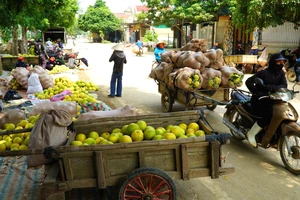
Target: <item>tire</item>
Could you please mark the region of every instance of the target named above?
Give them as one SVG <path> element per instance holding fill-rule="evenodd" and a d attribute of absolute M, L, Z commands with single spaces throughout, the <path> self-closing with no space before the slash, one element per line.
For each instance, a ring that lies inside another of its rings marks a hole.
<path fill-rule="evenodd" d="M 287 79 L 291 82 L 295 82 L 296 80 L 296 75 L 294 71 L 294 70 L 291 69 L 287 71 L 286 75 Z"/>
<path fill-rule="evenodd" d="M 171 200 L 176 199 L 176 189 L 175 184 L 171 177 L 168 174 L 161 170 L 156 168 L 139 168 L 131 173 L 122 185 L 119 194 L 119 200 L 123 200 L 127 199 L 134 200 L 151 200 L 158 199 Z M 131 196 L 131 199 L 126 197 Z"/>
<path fill-rule="evenodd" d="M 209 110 L 213 111 L 217 106 L 218 105 L 206 105 L 206 108 Z"/>
<path fill-rule="evenodd" d="M 289 132 L 289 133 L 284 136 L 283 135 L 280 139 L 279 148 L 281 158 L 284 164 L 289 171 L 295 174 L 299 175 L 300 173 L 300 133 L 298 132 Z M 285 140 L 285 136 L 288 137 L 288 141 L 290 142 L 292 155 L 289 155 L 287 148 L 286 142 Z"/>
<path fill-rule="evenodd" d="M 233 124 L 235 123 L 233 122 L 237 120 L 241 117 L 240 115 L 236 109 L 233 109 L 228 118 L 228 121 Z M 234 139 L 239 140 L 241 141 L 245 139 L 246 138 L 243 138 L 236 133 L 230 129 L 230 131 Z"/>
<path fill-rule="evenodd" d="M 161 96 L 161 103 L 163 111 L 164 112 L 171 112 L 172 110 L 173 105 L 174 101 L 172 96 L 170 90 L 169 90 L 166 88 L 164 93 Z"/>

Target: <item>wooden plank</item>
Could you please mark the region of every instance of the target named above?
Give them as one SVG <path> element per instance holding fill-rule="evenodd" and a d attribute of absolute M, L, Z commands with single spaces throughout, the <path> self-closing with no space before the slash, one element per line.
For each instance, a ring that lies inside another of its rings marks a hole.
<path fill-rule="evenodd" d="M 189 172 L 189 177 L 190 179 L 193 178 L 205 177 L 210 176 L 211 172 L 212 171 L 208 168 L 200 168 L 198 169 L 190 169 Z"/>
<path fill-rule="evenodd" d="M 212 141 L 211 143 L 210 141 L 211 151 L 211 178 L 219 178 L 219 172 L 220 156 L 219 147 L 220 145 L 218 141 Z"/>
<path fill-rule="evenodd" d="M 96 153 L 95 151 L 95 158 L 97 174 L 97 180 L 98 188 L 101 189 L 105 189 L 106 187 L 106 183 L 104 170 L 103 161 L 102 153 L 101 151 L 97 151 Z"/>
<path fill-rule="evenodd" d="M 138 159 L 140 168 L 141 167 L 146 167 L 145 160 L 145 152 L 143 151 L 139 151 L 138 154 Z"/>
<path fill-rule="evenodd" d="M 181 156 L 182 170 L 182 178 L 184 181 L 189 180 L 189 170 L 188 159 L 187 150 L 187 146 L 186 144 L 182 144 L 181 147 L 181 154 L 182 158 Z"/>
<path fill-rule="evenodd" d="M 47 172 L 46 177 L 43 183 L 44 184 L 52 184 L 56 182 L 57 178 L 57 177 L 59 173 L 60 168 L 59 167 L 59 163 L 57 162 L 55 162 L 50 165 L 52 166 L 49 166 L 49 170 Z"/>
<path fill-rule="evenodd" d="M 67 184 L 69 188 L 86 188 L 97 187 L 97 180 L 95 179 L 90 179 L 92 178 L 88 179 L 89 178 L 85 179 L 75 180 L 70 181 L 66 181 Z"/>

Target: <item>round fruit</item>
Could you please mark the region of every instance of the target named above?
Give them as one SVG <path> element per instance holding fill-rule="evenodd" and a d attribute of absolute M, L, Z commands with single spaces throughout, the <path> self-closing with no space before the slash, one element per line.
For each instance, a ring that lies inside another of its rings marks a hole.
<path fill-rule="evenodd" d="M 113 129 L 114 130 L 110 133 L 116 133 L 121 132 L 121 129 L 120 128 L 117 128 Z"/>
<path fill-rule="evenodd" d="M 144 138 L 144 134 L 142 130 L 134 130 L 131 135 L 132 140 L 135 141 L 142 141 Z"/>
<path fill-rule="evenodd" d="M 27 146 L 23 144 L 23 146 L 22 144 L 19 148 L 19 150 L 27 150 L 29 148 Z"/>
<path fill-rule="evenodd" d="M 76 136 L 75 140 L 78 141 L 84 142 L 86 138 L 86 135 L 82 133 L 81 133 L 77 135 Z"/>
<path fill-rule="evenodd" d="M 100 140 L 104 140 L 104 138 L 100 136 L 101 137 L 96 138 L 96 144 L 98 144 L 102 141 Z"/>
<path fill-rule="evenodd" d="M 96 143 L 95 139 L 91 138 L 88 138 L 83 142 L 88 144 L 91 145 L 96 144 Z"/>
<path fill-rule="evenodd" d="M 163 138 L 163 136 L 161 135 L 157 135 L 153 137 L 152 140 L 162 140 Z"/>
<path fill-rule="evenodd" d="M 81 146 L 83 143 L 80 141 L 72 141 L 71 144 L 73 146 Z"/>
<path fill-rule="evenodd" d="M 99 137 L 99 134 L 97 132 L 93 131 L 91 132 L 90 132 L 88 136 L 89 138 L 93 138 L 94 140 Z"/>
<path fill-rule="evenodd" d="M 166 132 L 165 128 L 161 127 L 158 127 L 156 130 L 156 135 L 162 135 Z"/>
<path fill-rule="evenodd" d="M 126 129 L 126 133 L 124 134 L 129 135 L 130 135 L 134 132 L 132 131 L 139 130 L 140 130 L 140 128 L 136 123 L 132 123 L 128 125 Z"/>
<path fill-rule="evenodd" d="M 193 133 L 188 133 L 190 134 L 185 135 L 190 138 L 191 137 L 195 137 L 197 136 Z"/>
<path fill-rule="evenodd" d="M 185 134 L 185 131 L 181 128 L 178 126 L 172 126 L 170 130 L 172 134 L 173 133 L 176 137 L 180 137 L 178 136 L 183 135 Z"/>
<path fill-rule="evenodd" d="M 155 135 L 156 137 L 156 133 L 155 129 L 152 129 L 150 128 L 148 129 L 144 132 L 145 140 L 151 140 Z"/>
<path fill-rule="evenodd" d="M 204 136 L 205 134 L 206 133 L 202 130 L 199 130 L 194 133 L 196 136 Z"/>
<path fill-rule="evenodd" d="M 169 140 L 176 139 L 176 138 L 175 134 L 171 133 L 165 133 L 163 137 L 165 139 Z"/>
<path fill-rule="evenodd" d="M 23 141 L 24 140 L 20 137 L 16 137 L 13 139 L 13 143 L 16 143 L 21 144 Z"/>
<path fill-rule="evenodd" d="M 182 123 L 178 125 L 180 126 L 178 127 L 181 127 L 185 132 L 187 128 L 187 124 L 183 123 Z"/>
<path fill-rule="evenodd" d="M 121 133 L 125 134 L 126 132 L 126 128 L 127 130 L 128 125 L 124 125 L 121 130 Z"/>
<path fill-rule="evenodd" d="M 186 134 L 188 134 L 193 133 L 194 135 L 195 131 L 195 130 L 191 128 L 189 128 L 186 130 Z"/>
<path fill-rule="evenodd" d="M 125 135 L 121 137 L 119 141 L 121 143 L 128 143 L 132 142 L 132 138 L 130 136 L 126 135 Z"/>
<path fill-rule="evenodd" d="M 199 131 L 199 125 L 197 123 L 193 122 L 189 124 L 187 128 L 189 129 L 190 128 L 194 129 L 195 133 L 198 129 Z"/>
<path fill-rule="evenodd" d="M 140 129 L 144 131 L 146 129 L 147 125 L 147 123 L 145 121 L 141 120 L 140 119 L 137 123 L 137 124 L 140 128 Z"/>
<path fill-rule="evenodd" d="M 111 135 L 110 134 L 109 132 L 103 132 L 101 135 L 101 137 L 105 138 L 103 139 L 109 139 L 107 138 Z"/>
<path fill-rule="evenodd" d="M 2 152 L 6 150 L 6 146 L 5 143 L 1 143 L 3 144 L 0 144 L 0 152 Z"/>
<path fill-rule="evenodd" d="M 114 133 L 110 134 L 110 135 L 108 139 L 108 141 L 115 143 L 118 143 L 119 141 L 119 135 L 117 133 Z"/>

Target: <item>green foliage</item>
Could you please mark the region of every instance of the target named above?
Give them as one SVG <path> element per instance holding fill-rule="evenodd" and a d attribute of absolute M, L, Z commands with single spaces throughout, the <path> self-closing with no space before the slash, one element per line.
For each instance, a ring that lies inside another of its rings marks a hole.
<path fill-rule="evenodd" d="M 153 31 L 147 30 L 144 36 L 144 37 L 143 41 L 146 42 L 154 41 L 158 41 L 158 34 L 156 33 L 151 32 Z"/>
<path fill-rule="evenodd" d="M 89 31 L 95 33 L 99 33 L 100 29 L 105 34 L 106 34 L 119 28 L 120 24 L 119 20 L 115 17 L 115 16 L 108 8 L 102 0 L 97 0 L 94 6 L 90 6 L 87 10 L 85 14 L 79 16 L 78 22 L 79 28 L 83 30 L 84 31 Z"/>

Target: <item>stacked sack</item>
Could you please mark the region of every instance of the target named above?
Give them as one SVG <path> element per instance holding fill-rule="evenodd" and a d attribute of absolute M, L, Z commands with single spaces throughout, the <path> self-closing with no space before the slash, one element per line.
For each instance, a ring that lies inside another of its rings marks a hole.
<path fill-rule="evenodd" d="M 20 67 L 15 68 L 12 72 L 12 75 L 13 77 L 17 82 L 22 87 L 26 89 L 27 89 L 28 85 L 29 72 L 26 68 Z"/>
<path fill-rule="evenodd" d="M 50 87 L 54 87 L 54 81 L 52 76 L 48 74 L 46 70 L 45 70 L 40 66 L 35 66 L 31 71 L 31 73 L 35 73 L 38 74 L 39 79 L 41 84 L 44 90 L 45 89 L 46 89 Z"/>
<path fill-rule="evenodd" d="M 180 51 L 169 51 L 162 54 L 161 57 L 163 62 L 157 67 L 151 70 L 149 77 L 163 82 L 171 88 L 175 90 L 175 87 L 188 91 L 193 92 L 202 88 L 211 90 L 212 89 L 217 90 L 220 86 L 228 88 L 239 87 L 242 85 L 243 73 L 239 71 L 234 67 L 224 66 L 223 51 L 220 49 L 215 50 L 211 49 L 207 51 L 207 41 L 204 39 L 193 39 L 185 46 L 180 49 Z"/>

